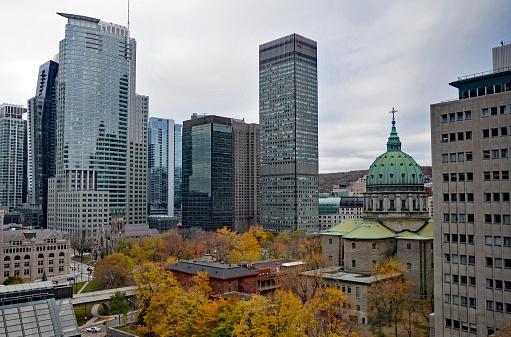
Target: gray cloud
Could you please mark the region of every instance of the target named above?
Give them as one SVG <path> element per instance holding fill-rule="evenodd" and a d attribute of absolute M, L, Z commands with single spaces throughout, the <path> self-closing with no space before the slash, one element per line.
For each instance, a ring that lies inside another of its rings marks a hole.
<path fill-rule="evenodd" d="M 174 118 L 178 123 L 188 119 L 192 112 L 205 113 L 241 118 L 249 122 L 258 122 L 258 44 L 295 32 L 318 41 L 320 172 L 331 172 L 368 168 L 372 161 L 383 152 L 390 130 L 391 117 L 387 112 L 394 106 L 399 111 L 396 115 L 398 131 L 405 151 L 411 155 L 423 166 L 431 163 L 430 145 L 429 104 L 455 98 L 458 92 L 447 84 L 463 75 L 491 69 L 491 48 L 511 38 L 511 28 L 507 15 L 511 10 L 511 2 L 454 1 L 316 1 L 284 0 L 234 1 L 201 1 L 131 0 L 131 35 L 137 39 L 137 92 L 150 96 L 150 116 Z M 0 101 L 26 105 L 26 100 L 34 94 L 38 67 L 57 53 L 59 41 L 63 38 L 66 19 L 57 16 L 55 12 L 66 12 L 96 17 L 104 21 L 126 24 L 127 18 L 127 1 L 116 0 L 100 1 L 57 0 L 41 1 L 18 0 L 2 4 L 3 18 L 0 22 L 0 30 L 4 32 L 0 57 Z"/>

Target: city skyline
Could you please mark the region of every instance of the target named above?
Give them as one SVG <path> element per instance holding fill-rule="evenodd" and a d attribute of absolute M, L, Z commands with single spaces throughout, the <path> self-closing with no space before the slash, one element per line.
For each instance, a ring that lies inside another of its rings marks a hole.
<path fill-rule="evenodd" d="M 258 122 L 258 74 L 257 47 L 262 43 L 293 33 L 310 37 L 323 47 L 318 55 L 319 115 L 319 169 L 321 173 L 367 168 L 380 149 L 375 149 L 370 145 L 387 136 L 379 125 L 389 120 L 388 111 L 395 105 L 401 134 L 409 140 L 404 150 L 412 155 L 420 165 L 431 165 L 429 119 L 429 103 L 456 98 L 456 91 L 446 84 L 459 76 L 491 69 L 491 47 L 499 45 L 501 40 L 511 40 L 511 30 L 504 16 L 511 8 L 508 3 L 452 2 L 397 2 L 393 4 L 355 4 L 351 2 L 325 2 L 320 5 L 311 1 L 290 1 L 246 3 L 223 1 L 152 2 L 148 4 L 131 1 L 130 30 L 140 43 L 138 50 L 138 90 L 151 97 L 150 117 L 173 118 L 179 124 L 194 112 L 241 118 L 250 123 Z M 35 1 L 28 12 L 22 2 L 4 4 L 6 19 L 0 23 L 0 28 L 10 32 L 3 43 L 18 52 L 0 55 L 0 75 L 7 80 L 0 84 L 3 102 L 25 105 L 27 99 L 33 96 L 33 77 L 41 63 L 52 58 L 59 51 L 53 42 L 62 38 L 61 21 L 54 13 L 59 12 L 78 13 L 121 24 L 127 24 L 127 3 L 120 1 L 111 4 L 98 1 L 83 3 L 76 1 L 49 1 L 41 4 Z M 32 30 L 15 23 L 20 14 L 43 34 L 34 37 Z M 350 142 L 339 142 L 339 134 Z M 267 15 L 269 5 L 273 14 Z"/>

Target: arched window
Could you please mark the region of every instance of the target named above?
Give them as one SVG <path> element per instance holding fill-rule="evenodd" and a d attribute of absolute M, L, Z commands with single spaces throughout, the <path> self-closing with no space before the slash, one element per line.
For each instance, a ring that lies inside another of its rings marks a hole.
<path fill-rule="evenodd" d="M 65 256 L 64 252 L 60 252 L 59 255 L 60 256 Z"/>
<path fill-rule="evenodd" d="M 55 257 L 54 256 L 54 253 L 50 253 L 49 256 L 51 258 Z"/>
<path fill-rule="evenodd" d="M 29 256 L 28 254 L 24 256 L 24 259 L 27 260 L 28 259 L 29 261 L 30 257 L 30 254 Z"/>
<path fill-rule="evenodd" d="M 8 256 L 7 255 L 4 259 L 4 261 L 10 261 L 10 257 Z"/>
<path fill-rule="evenodd" d="M 39 254 L 38 257 L 39 259 L 43 259 L 44 257 L 44 255 L 43 254 Z"/>
<path fill-rule="evenodd" d="M 15 256 L 14 260 L 21 260 L 21 258 L 18 254 L 17 256 Z"/>

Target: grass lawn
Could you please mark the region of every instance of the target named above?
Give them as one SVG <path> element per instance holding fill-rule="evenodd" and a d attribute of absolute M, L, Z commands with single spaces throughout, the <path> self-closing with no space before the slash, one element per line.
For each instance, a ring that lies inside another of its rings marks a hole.
<path fill-rule="evenodd" d="M 87 284 L 87 285 L 82 292 L 83 293 L 98 291 L 106 289 L 103 287 L 93 279 Z"/>
<path fill-rule="evenodd" d="M 84 281 L 85 282 L 81 282 L 75 283 L 77 284 L 71 283 L 71 284 L 73 287 L 73 294 L 76 294 L 83 286 L 86 282 Z"/>

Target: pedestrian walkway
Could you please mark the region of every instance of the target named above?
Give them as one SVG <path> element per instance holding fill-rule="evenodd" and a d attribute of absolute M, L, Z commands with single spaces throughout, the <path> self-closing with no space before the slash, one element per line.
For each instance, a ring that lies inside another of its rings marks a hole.
<path fill-rule="evenodd" d="M 80 289 L 76 294 L 80 294 L 85 288 L 88 284 L 89 282 L 88 280 Z"/>

